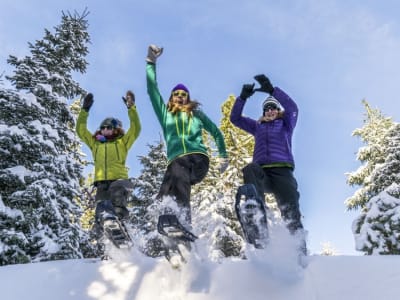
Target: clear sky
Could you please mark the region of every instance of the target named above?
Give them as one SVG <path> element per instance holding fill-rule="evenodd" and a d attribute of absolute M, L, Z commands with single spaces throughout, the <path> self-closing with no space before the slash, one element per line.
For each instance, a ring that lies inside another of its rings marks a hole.
<path fill-rule="evenodd" d="M 159 141 L 160 129 L 146 93 L 145 60 L 148 45 L 152 43 L 165 47 L 158 63 L 158 83 L 166 100 L 173 86 L 180 82 L 189 87 L 192 97 L 203 103 L 203 109 L 215 123 L 219 124 L 221 113 L 220 107 L 230 94 L 239 95 L 242 84 L 253 82 L 253 75 L 265 73 L 275 85 L 281 87 L 298 103 L 300 111 L 293 142 L 296 165 L 295 175 L 298 181 L 301 195 L 300 204 L 306 228 L 309 232 L 309 248 L 314 254 L 321 251 L 321 243 L 330 242 L 337 251 L 343 254 L 356 254 L 350 225 L 359 212 L 347 212 L 343 202 L 356 190 L 347 186 L 345 173 L 354 171 L 361 165 L 356 159 L 356 153 L 362 144 L 357 138 L 350 136 L 354 129 L 362 126 L 365 111 L 361 103 L 362 98 L 396 121 L 400 120 L 399 106 L 396 102 L 400 76 L 400 24 L 398 19 L 399 1 L 345 0 L 317 0 L 291 1 L 255 0 L 249 1 L 227 0 L 168 0 L 127 1 L 65 0 L 54 1 L 1 0 L 0 13 L 0 74 L 4 71 L 9 75 L 10 67 L 5 63 L 9 55 L 24 56 L 29 54 L 28 43 L 44 37 L 44 28 L 51 29 L 60 23 L 62 11 L 82 11 L 87 7 L 90 12 L 88 18 L 91 41 L 87 73 L 76 77 L 84 89 L 94 94 L 95 102 L 90 112 L 89 129 L 94 131 L 103 118 L 110 116 L 119 117 L 127 127 L 128 119 L 121 98 L 128 88 L 134 90 L 143 131 L 131 150 L 128 162 L 131 176 L 136 176 L 140 168 L 137 156 L 147 154 L 147 144 Z M 248 100 L 244 114 L 257 119 L 261 112 L 261 104 L 265 96 L 259 93 Z"/>

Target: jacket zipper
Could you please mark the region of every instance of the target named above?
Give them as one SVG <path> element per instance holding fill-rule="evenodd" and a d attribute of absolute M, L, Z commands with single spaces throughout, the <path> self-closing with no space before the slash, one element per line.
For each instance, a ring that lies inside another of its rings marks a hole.
<path fill-rule="evenodd" d="M 107 167 L 108 169 L 107 162 L 107 143 L 105 143 L 105 155 L 104 159 L 105 171 L 105 180 L 107 180 L 107 172 L 108 174 Z"/>
<path fill-rule="evenodd" d="M 183 114 L 182 112 L 178 113 L 180 114 L 182 125 L 182 135 L 180 133 L 179 126 L 179 122 L 177 114 L 175 117 L 176 130 L 179 137 L 181 135 L 181 140 L 184 154 L 185 153 L 187 152 L 185 142 L 184 140 L 185 136 L 185 132 L 184 127 L 185 129 L 184 122 Z"/>

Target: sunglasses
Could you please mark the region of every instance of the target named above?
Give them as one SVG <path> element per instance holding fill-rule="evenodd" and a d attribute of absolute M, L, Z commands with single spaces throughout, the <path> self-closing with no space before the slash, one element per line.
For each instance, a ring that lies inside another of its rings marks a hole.
<path fill-rule="evenodd" d="M 188 95 L 188 93 L 184 91 L 175 91 L 171 94 L 176 97 L 182 96 L 180 97 L 187 97 Z"/>
<path fill-rule="evenodd" d="M 103 125 L 105 126 L 101 126 L 100 129 L 103 130 L 105 129 L 110 130 L 114 129 L 114 127 L 110 125 Z"/>
<path fill-rule="evenodd" d="M 264 107 L 264 111 L 274 110 L 278 110 L 278 107 L 274 105 L 267 105 L 269 106 Z"/>

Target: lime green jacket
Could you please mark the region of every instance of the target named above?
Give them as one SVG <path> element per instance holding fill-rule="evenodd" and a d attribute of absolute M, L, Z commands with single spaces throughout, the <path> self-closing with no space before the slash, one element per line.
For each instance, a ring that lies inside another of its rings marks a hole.
<path fill-rule="evenodd" d="M 137 111 L 135 106 L 133 106 L 128 110 L 128 114 L 130 122 L 130 128 L 124 135 L 112 141 L 102 142 L 96 140 L 89 131 L 87 127 L 88 112 L 82 109 L 79 114 L 76 126 L 76 131 L 81 140 L 90 148 L 94 160 L 95 170 L 95 176 L 94 181 L 124 179 L 128 179 L 128 170 L 125 164 L 128 151 L 140 133 L 141 127 Z"/>
<path fill-rule="evenodd" d="M 153 107 L 160 124 L 162 128 L 167 147 L 167 155 L 169 162 L 180 156 L 195 153 L 200 153 L 208 156 L 207 148 L 204 146 L 202 134 L 203 129 L 210 133 L 214 139 L 219 152 L 219 157 L 227 157 L 226 148 L 223 135 L 219 129 L 202 111 L 198 110 L 193 111 L 192 117 L 185 112 L 178 112 L 174 114 L 168 111 L 167 107 L 162 98 L 159 91 L 156 79 L 156 73 L 155 64 L 147 63 L 147 90 Z"/>

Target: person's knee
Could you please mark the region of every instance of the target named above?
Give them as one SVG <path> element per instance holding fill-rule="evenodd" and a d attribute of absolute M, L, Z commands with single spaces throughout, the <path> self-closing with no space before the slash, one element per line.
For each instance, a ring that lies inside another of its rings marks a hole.
<path fill-rule="evenodd" d="M 111 195 L 112 202 L 114 206 L 125 206 L 127 205 L 127 201 L 129 197 L 129 193 L 127 190 L 123 189 L 117 189 L 119 190 L 115 190 Z"/>
<path fill-rule="evenodd" d="M 128 219 L 129 215 L 129 212 L 127 208 L 122 206 L 115 206 L 114 209 L 115 207 L 115 212 L 119 219 L 124 220 Z"/>

